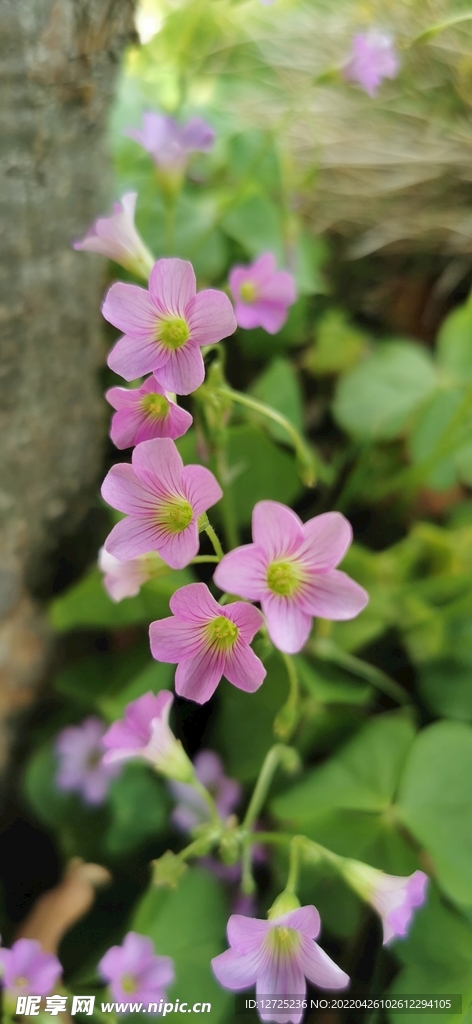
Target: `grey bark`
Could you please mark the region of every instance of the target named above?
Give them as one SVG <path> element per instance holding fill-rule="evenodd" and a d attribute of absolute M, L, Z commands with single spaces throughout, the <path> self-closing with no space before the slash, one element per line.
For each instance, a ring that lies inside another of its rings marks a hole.
<path fill-rule="evenodd" d="M 103 406 L 97 383 L 97 369 L 103 358 L 99 308 L 103 283 L 99 262 L 71 250 L 71 243 L 104 207 L 109 164 L 106 146 L 106 119 L 122 49 L 132 36 L 134 0 L 0 0 L 0 334 L 0 719 L 25 701 L 42 671 L 48 635 L 25 584 L 34 566 L 37 573 L 50 545 L 72 514 L 76 518 L 85 508 L 97 478 L 105 430 Z"/>

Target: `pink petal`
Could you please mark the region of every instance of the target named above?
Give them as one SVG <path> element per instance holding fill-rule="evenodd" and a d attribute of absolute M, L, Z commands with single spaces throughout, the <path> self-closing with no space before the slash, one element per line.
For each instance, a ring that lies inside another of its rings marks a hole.
<path fill-rule="evenodd" d="M 295 929 L 309 939 L 314 939 L 318 937 L 321 927 L 321 922 L 318 910 L 312 905 L 309 905 L 300 907 L 293 911 L 288 912 L 275 919 L 277 924 L 283 925 Z"/>
<path fill-rule="evenodd" d="M 134 451 L 132 457 L 132 465 L 139 480 L 156 494 L 165 498 L 171 495 L 182 495 L 182 486 L 181 482 L 183 463 L 182 459 L 174 442 L 169 437 L 142 442 Z"/>
<path fill-rule="evenodd" d="M 107 551 L 123 561 L 127 561 L 140 555 L 155 550 L 159 550 L 159 533 L 154 526 L 152 521 L 132 516 L 126 518 L 115 525 L 106 540 L 104 546 Z"/>
<path fill-rule="evenodd" d="M 245 643 L 250 643 L 256 633 L 262 626 L 264 621 L 260 611 L 253 606 L 243 602 L 234 602 L 223 608 L 224 614 L 235 623 L 240 631 L 240 636 Z M 222 608 L 218 605 L 218 614 L 221 614 Z"/>
<path fill-rule="evenodd" d="M 349 976 L 334 963 L 321 947 L 311 940 L 303 936 L 300 949 L 298 953 L 298 961 L 305 976 L 311 983 L 323 989 L 334 990 L 346 988 L 349 984 Z"/>
<path fill-rule="evenodd" d="M 158 314 L 148 291 L 138 286 L 119 282 L 113 285 L 109 290 L 102 307 L 102 313 L 105 319 L 130 337 L 150 341 L 155 340 L 158 318 Z"/>
<path fill-rule="evenodd" d="M 110 368 L 126 380 L 130 381 L 153 371 L 160 370 L 169 357 L 168 351 L 161 345 L 152 340 L 144 339 L 136 339 L 125 335 L 117 341 L 109 354 L 107 363 Z"/>
<path fill-rule="evenodd" d="M 197 654 L 205 648 L 204 638 L 202 634 L 202 625 L 194 623 L 182 622 L 173 617 L 169 617 L 151 622 L 149 630 L 151 653 L 156 660 L 168 663 L 176 663 L 183 659 L 191 657 Z M 195 584 L 195 586 L 205 586 L 202 584 Z"/>
<path fill-rule="evenodd" d="M 117 386 L 107 390 L 104 397 L 115 410 L 120 410 L 124 409 L 127 411 L 134 409 L 136 405 L 136 395 L 142 392 L 142 388 L 133 389 Z M 154 378 L 148 378 L 153 380 Z"/>
<path fill-rule="evenodd" d="M 259 600 L 267 588 L 267 575 L 268 557 L 262 549 L 254 544 L 250 544 L 235 549 L 227 554 L 217 566 L 213 578 L 220 590 L 252 600 Z"/>
<path fill-rule="evenodd" d="M 245 955 L 253 951 L 256 947 L 261 946 L 268 932 L 272 926 L 268 920 L 259 919 L 238 914 L 233 914 L 229 919 L 227 927 L 228 940 L 231 946 L 240 954 Z"/>
<path fill-rule="evenodd" d="M 261 300 L 268 303 L 272 303 L 285 307 L 292 305 L 296 299 L 296 294 L 295 283 L 292 275 L 285 271 L 277 271 L 265 282 L 261 284 L 260 293 Z"/>
<path fill-rule="evenodd" d="M 110 437 L 116 447 L 122 450 L 139 443 L 139 435 L 142 431 L 143 423 L 143 413 L 137 408 L 133 409 L 121 409 L 114 414 L 111 421 L 110 432 Z"/>
<path fill-rule="evenodd" d="M 269 500 L 258 502 L 254 508 L 252 518 L 252 535 L 254 543 L 263 549 L 267 554 L 270 561 L 295 553 L 303 540 L 303 532 L 301 520 L 290 508 L 278 502 Z"/>
<path fill-rule="evenodd" d="M 366 606 L 369 600 L 369 596 L 363 588 L 343 572 L 334 569 L 326 573 L 312 576 L 309 581 L 304 585 L 303 590 L 297 600 L 300 607 L 308 615 L 339 621 L 352 619 L 360 613 Z"/>
<path fill-rule="evenodd" d="M 306 982 L 298 961 L 297 954 L 286 957 L 280 957 L 272 956 L 268 957 L 257 979 L 256 986 L 256 993 L 259 998 L 269 995 L 284 997 L 291 995 L 303 999 L 306 993 Z M 304 1014 L 303 1009 L 291 1009 L 284 1013 L 277 1013 L 276 1019 L 284 1024 L 299 1024 Z M 261 1020 L 274 1020 L 274 1013 L 268 1010 L 260 1013 Z"/>
<path fill-rule="evenodd" d="M 261 955 L 258 950 L 246 956 L 241 955 L 231 948 L 211 960 L 211 964 L 214 974 L 221 985 L 231 990 L 237 991 L 252 987 L 256 980 L 260 964 Z"/>
<path fill-rule="evenodd" d="M 235 308 L 237 323 L 240 327 L 246 330 L 251 330 L 257 328 L 262 325 L 258 307 L 255 303 L 251 304 L 246 304 L 239 299 L 235 300 Z M 276 331 L 268 331 L 268 333 L 276 333 Z"/>
<path fill-rule="evenodd" d="M 237 325 L 233 307 L 229 299 L 223 292 L 212 289 L 202 291 L 196 295 L 187 311 L 187 318 L 192 338 L 199 346 L 213 344 L 231 335 L 235 332 Z"/>
<path fill-rule="evenodd" d="M 250 272 L 251 280 L 260 285 L 264 284 L 276 271 L 276 263 L 275 256 L 270 252 L 261 255 L 257 259 L 250 267 L 245 269 Z"/>
<path fill-rule="evenodd" d="M 175 439 L 185 434 L 193 423 L 193 417 L 189 412 L 171 401 L 167 418 L 161 422 L 157 421 L 157 425 L 162 427 L 166 432 L 165 436 Z"/>
<path fill-rule="evenodd" d="M 156 371 L 159 381 L 167 390 L 175 392 L 180 395 L 186 395 L 196 390 L 203 382 L 205 375 L 205 370 L 200 348 L 191 338 L 180 348 L 170 353 L 167 362 Z"/>
<path fill-rule="evenodd" d="M 340 512 L 328 512 L 315 517 L 308 521 L 303 527 L 304 540 L 298 555 L 313 571 L 332 570 L 342 560 L 352 541 L 352 528 L 347 519 Z"/>
<path fill-rule="evenodd" d="M 202 583 L 192 583 L 182 587 L 173 594 L 169 602 L 171 610 L 176 617 L 185 623 L 202 625 L 207 623 L 213 618 L 224 614 L 227 610 L 222 608 L 212 596 L 206 584 Z"/>
<path fill-rule="evenodd" d="M 160 539 L 159 553 L 163 560 L 173 569 L 181 569 L 186 567 L 197 554 L 199 549 L 199 535 L 196 521 L 192 521 L 186 529 L 179 534 L 172 535 L 168 533 Z"/>
<path fill-rule="evenodd" d="M 238 318 L 239 325 L 248 329 L 246 325 L 248 320 L 252 319 L 251 327 L 256 326 L 261 326 L 268 334 L 277 334 L 287 319 L 288 313 L 286 304 L 267 300 L 261 298 L 256 300 L 250 308 L 253 316 L 250 318 L 246 314 L 242 314 L 242 309 L 239 313 Z M 244 319 L 246 323 L 242 323 Z M 253 322 L 257 319 L 257 323 Z"/>
<path fill-rule="evenodd" d="M 292 599 L 266 592 L 262 600 L 262 608 L 267 621 L 267 626 L 270 638 L 276 647 L 283 652 L 291 654 L 299 652 L 307 641 L 312 625 L 312 616 L 299 608 Z"/>
<path fill-rule="evenodd" d="M 228 681 L 240 689 L 251 693 L 256 691 L 262 683 L 266 675 L 266 671 L 263 664 L 250 647 L 238 640 L 231 651 L 225 658 L 224 674 Z"/>
<path fill-rule="evenodd" d="M 205 651 L 198 655 L 180 662 L 177 668 L 175 678 L 175 688 L 177 693 L 182 696 L 201 704 L 209 700 L 213 694 L 223 674 L 223 660 L 221 656 Z"/>
<path fill-rule="evenodd" d="M 190 151 L 208 152 L 213 147 L 215 139 L 215 134 L 212 128 L 202 119 L 197 117 L 189 120 L 183 127 L 181 131 L 181 140 L 186 149 Z"/>
<path fill-rule="evenodd" d="M 155 498 L 146 485 L 138 479 L 133 466 L 126 464 L 117 464 L 110 469 L 102 484 L 101 493 L 105 501 L 121 512 L 137 515 L 151 515 L 155 512 L 156 506 Z"/>
<path fill-rule="evenodd" d="M 190 262 L 175 258 L 158 260 L 152 269 L 149 281 L 149 292 L 154 302 L 164 314 L 180 317 L 186 320 L 186 309 L 196 292 L 196 281 L 193 268 Z"/>
<path fill-rule="evenodd" d="M 211 471 L 204 467 L 199 465 L 188 465 L 183 468 L 181 479 L 182 479 L 182 490 L 193 509 L 194 513 L 197 517 L 221 500 L 223 493 L 221 488 Z"/>

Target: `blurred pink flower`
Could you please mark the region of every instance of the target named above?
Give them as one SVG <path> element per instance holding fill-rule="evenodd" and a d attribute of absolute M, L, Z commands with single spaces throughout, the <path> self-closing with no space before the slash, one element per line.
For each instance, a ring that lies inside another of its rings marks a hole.
<path fill-rule="evenodd" d="M 270 334 L 276 334 L 286 322 L 288 307 L 296 301 L 295 283 L 292 276 L 287 271 L 277 271 L 274 255 L 267 253 L 258 258 L 251 266 L 237 266 L 232 269 L 229 276 L 229 283 L 235 304 L 236 319 L 239 326 L 246 329 L 262 327 Z"/>
<path fill-rule="evenodd" d="M 98 970 L 102 978 L 108 983 L 114 1000 L 127 1003 L 136 1001 L 143 1003 L 146 1009 L 150 1003 L 158 1003 L 166 998 L 165 988 L 175 980 L 174 963 L 172 958 L 155 954 L 153 942 L 149 937 L 131 931 L 125 937 L 121 946 L 112 946 L 98 964 Z"/>
<path fill-rule="evenodd" d="M 56 738 L 55 749 L 60 763 L 56 775 L 56 786 L 63 791 L 75 791 L 81 794 L 86 804 L 97 805 L 103 803 L 107 795 L 112 778 L 118 774 L 120 769 L 116 766 L 106 766 L 103 762 L 104 748 L 102 744 L 105 728 L 104 724 L 96 717 L 92 716 L 85 719 L 80 725 L 67 727 L 60 732 Z"/>
<path fill-rule="evenodd" d="M 151 691 L 129 703 L 126 707 L 123 719 L 113 723 L 103 737 L 103 745 L 106 750 L 104 757 L 105 765 L 137 757 L 141 757 L 152 764 L 157 770 L 169 778 L 185 782 L 190 781 L 194 776 L 193 766 L 184 751 L 180 742 L 175 737 L 168 722 L 174 697 L 170 691 L 162 690 L 155 696 Z"/>
<path fill-rule="evenodd" d="M 239 801 L 241 794 L 241 787 L 236 780 L 225 776 L 221 760 L 217 753 L 211 750 L 200 750 L 194 760 L 195 774 L 200 783 L 209 791 L 215 802 L 220 819 L 225 820 L 234 810 Z M 169 787 L 173 796 L 178 802 L 172 813 L 171 817 L 174 824 L 183 831 L 188 832 L 198 825 L 207 822 L 210 818 L 209 808 L 203 797 L 192 785 L 176 782 L 170 782 Z"/>
<path fill-rule="evenodd" d="M 342 871 L 344 877 L 354 890 L 375 909 L 382 919 L 383 927 L 383 943 L 387 944 L 395 938 L 406 937 L 415 909 L 425 902 L 429 877 L 419 869 L 407 877 L 389 875 L 362 862 L 346 859 Z"/>
<path fill-rule="evenodd" d="M 106 218 L 99 218 L 92 226 L 82 240 L 73 243 L 74 249 L 95 252 L 107 257 L 130 271 L 137 276 L 147 280 L 154 263 L 154 258 L 137 231 L 134 222 L 137 192 L 125 193 L 120 202 L 114 204 L 113 214 Z"/>
<path fill-rule="evenodd" d="M 345 989 L 349 983 L 349 978 L 329 957 L 314 940 L 320 933 L 320 918 L 315 906 L 305 906 L 268 920 L 264 920 L 236 915 L 230 917 L 227 930 L 230 949 L 212 959 L 212 967 L 217 980 L 226 988 L 237 991 L 249 988 L 255 985 L 258 998 L 274 996 L 282 999 L 288 996 L 303 998 L 306 993 L 306 980 L 319 987 L 330 990 Z M 263 1021 L 276 1021 L 280 1024 L 299 1024 L 305 1012 L 301 1009 L 288 1009 L 286 1013 L 266 1011 L 258 1012 Z"/>
<path fill-rule="evenodd" d="M 11 950 L 0 946 L 0 984 L 12 999 L 28 995 L 46 996 L 53 990 L 62 974 L 62 966 L 56 956 L 43 950 L 39 941 L 27 938 L 21 938 L 12 944 Z"/>
<path fill-rule="evenodd" d="M 151 271 L 148 290 L 129 284 L 118 282 L 109 289 L 102 308 L 104 318 L 125 334 L 117 341 L 108 358 L 110 368 L 129 381 L 153 371 L 163 388 L 181 394 L 190 394 L 203 382 L 205 374 L 201 347 L 216 343 L 236 331 L 236 322 L 231 302 L 223 292 L 208 289 L 196 294 L 196 280 L 192 265 L 186 261 L 174 258 L 158 260 Z"/>
<path fill-rule="evenodd" d="M 198 517 L 222 498 L 222 491 L 213 474 L 207 468 L 197 465 L 184 465 L 175 445 L 171 438 L 144 441 L 135 448 L 132 455 L 132 465 L 122 464 L 113 466 L 105 478 L 101 492 L 104 500 L 127 516 L 115 525 L 104 544 L 105 550 L 125 562 L 155 550 L 172 569 L 184 568 L 199 551 Z"/>
<path fill-rule="evenodd" d="M 343 70 L 345 78 L 349 81 L 357 83 L 373 98 L 384 78 L 394 79 L 397 75 L 401 64 L 391 36 L 376 29 L 371 29 L 367 32 L 355 35 L 352 42 L 352 53 L 349 61 Z"/>
<path fill-rule="evenodd" d="M 136 445 L 143 441 L 155 438 L 169 437 L 175 439 L 186 433 L 193 421 L 191 414 L 176 404 L 154 376 L 150 376 L 139 388 L 113 387 L 106 392 L 106 399 L 116 411 L 111 420 L 110 437 L 118 449 L 125 449 Z"/>
<path fill-rule="evenodd" d="M 150 626 L 150 641 L 152 655 L 156 660 L 178 664 L 175 679 L 175 689 L 178 694 L 199 703 L 204 703 L 210 699 L 223 675 L 237 687 L 247 692 L 253 692 L 258 689 L 266 675 L 266 670 L 249 645 L 263 622 L 260 612 L 251 605 L 243 602 L 235 602 L 223 607 L 216 602 L 206 585 L 202 583 L 194 583 L 180 588 L 171 596 L 170 605 L 173 617 L 155 621 Z"/>
<path fill-rule="evenodd" d="M 303 523 L 291 509 L 275 501 L 261 501 L 255 505 L 252 518 L 253 543 L 236 549 L 225 555 L 215 570 L 214 579 L 220 589 L 253 601 L 260 601 L 271 640 L 276 647 L 287 653 L 296 653 L 303 647 L 310 633 L 313 616 L 334 620 L 346 620 L 355 617 L 366 605 L 369 598 L 365 590 L 344 573 L 335 568 L 343 558 L 352 540 L 352 530 L 347 520 L 338 512 L 325 513 Z"/>
<path fill-rule="evenodd" d="M 190 156 L 194 152 L 207 152 L 212 149 L 215 139 L 215 134 L 212 128 L 202 119 L 197 117 L 191 119 L 184 125 L 179 125 L 173 118 L 156 112 L 148 111 L 143 114 L 142 129 L 136 129 L 130 128 L 125 130 L 124 134 L 135 141 L 150 154 L 157 168 L 168 171 L 183 172 Z"/>
<path fill-rule="evenodd" d="M 169 568 L 158 555 L 154 552 L 139 556 L 126 562 L 121 561 L 109 553 L 102 547 L 99 552 L 98 565 L 104 575 L 103 584 L 112 601 L 119 602 L 125 598 L 136 596 L 145 582 L 154 577 L 169 572 Z"/>

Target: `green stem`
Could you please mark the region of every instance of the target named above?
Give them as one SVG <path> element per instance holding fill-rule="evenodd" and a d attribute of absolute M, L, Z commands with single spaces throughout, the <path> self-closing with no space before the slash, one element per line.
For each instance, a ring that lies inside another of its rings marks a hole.
<path fill-rule="evenodd" d="M 285 888 L 285 891 L 296 894 L 300 864 L 302 850 L 299 837 L 295 836 L 292 841 L 290 847 L 290 857 L 289 872 Z"/>
<path fill-rule="evenodd" d="M 198 555 L 193 558 L 189 564 L 215 563 L 219 563 L 221 559 L 219 555 Z"/>
<path fill-rule="evenodd" d="M 314 486 L 316 478 L 313 453 L 295 427 L 288 418 L 271 407 L 247 395 L 234 390 L 228 387 L 219 387 L 218 393 L 238 404 L 242 405 L 271 420 L 283 428 L 290 438 L 299 462 L 300 475 L 307 486 Z"/>
<path fill-rule="evenodd" d="M 324 637 L 314 638 L 310 645 L 313 653 L 324 660 L 331 661 L 355 675 L 365 680 L 401 705 L 411 704 L 411 699 L 401 685 L 375 666 L 341 649 L 332 641 Z"/>
<path fill-rule="evenodd" d="M 256 887 L 252 871 L 252 862 L 251 847 L 248 843 L 243 849 L 242 860 L 242 870 L 241 889 L 244 894 L 251 895 L 255 892 Z"/>
<path fill-rule="evenodd" d="M 461 14 L 459 14 L 422 32 L 411 40 L 409 45 L 412 46 L 418 43 L 428 42 L 443 31 L 460 23 L 472 20 L 472 12 Z"/>
<path fill-rule="evenodd" d="M 274 733 L 280 739 L 285 741 L 289 739 L 293 732 L 298 722 L 299 714 L 299 683 L 297 671 L 292 657 L 284 652 L 279 652 L 286 668 L 289 682 L 289 695 L 287 700 L 278 713 L 274 721 Z"/>
<path fill-rule="evenodd" d="M 221 544 L 215 531 L 209 522 L 204 528 L 207 535 L 211 542 L 218 560 L 220 560 L 224 557 L 224 553 Z"/>
<path fill-rule="evenodd" d="M 193 783 L 191 784 L 196 791 L 200 794 L 205 801 L 209 809 L 212 820 L 216 823 L 220 824 L 220 817 L 217 810 L 216 805 L 211 795 L 204 785 L 202 785 L 195 776 Z"/>
<path fill-rule="evenodd" d="M 251 829 L 255 822 L 265 801 L 274 775 L 282 759 L 287 748 L 282 744 L 275 744 L 268 752 L 265 758 L 262 766 L 244 819 L 241 825 L 243 829 Z"/>
<path fill-rule="evenodd" d="M 228 469 L 226 461 L 226 453 L 225 449 L 222 445 L 218 445 L 215 452 L 216 471 L 216 475 L 223 491 L 223 495 L 220 505 L 226 543 L 227 547 L 231 550 L 238 546 L 239 542 L 237 524 L 234 506 L 231 493 L 225 485 L 228 478 Z"/>

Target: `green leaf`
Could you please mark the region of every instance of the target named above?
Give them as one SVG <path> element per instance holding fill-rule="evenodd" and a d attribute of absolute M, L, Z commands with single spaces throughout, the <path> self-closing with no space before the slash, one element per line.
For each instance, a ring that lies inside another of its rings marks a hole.
<path fill-rule="evenodd" d="M 122 855 L 138 847 L 150 838 L 155 836 L 164 829 L 166 823 L 168 804 L 164 788 L 158 779 L 152 775 L 151 769 L 143 764 L 128 764 L 118 778 L 112 781 L 109 794 L 109 804 L 111 815 L 111 822 L 104 839 L 106 849 L 113 855 Z"/>
<path fill-rule="evenodd" d="M 403 774 L 398 801 L 398 814 L 415 837 L 426 849 L 433 861 L 438 882 L 452 900 L 472 906 L 472 786 L 472 727 L 458 722 L 440 722 L 427 727 L 418 736 L 412 748 Z"/>
<path fill-rule="evenodd" d="M 419 687 L 426 704 L 430 710 L 438 716 L 472 722 L 472 666 L 450 659 L 443 658 L 432 661 L 420 666 Z"/>
<path fill-rule="evenodd" d="M 462 399 L 462 393 L 457 390 L 442 390 L 433 396 L 414 426 L 409 442 L 409 451 L 413 464 L 420 466 L 431 458 L 434 450 L 452 419 L 456 410 Z M 456 453 L 452 452 L 449 456 L 441 458 L 429 472 L 425 479 L 427 485 L 438 490 L 445 490 L 453 486 L 457 479 L 458 472 L 454 457 Z"/>
<path fill-rule="evenodd" d="M 176 890 L 151 887 L 141 900 L 131 924 L 132 929 L 150 936 L 154 943 L 157 954 L 170 955 L 174 959 L 176 976 L 175 984 L 169 989 L 169 999 L 173 1000 L 178 996 L 181 1002 L 186 1001 L 191 1005 L 198 1000 L 212 1003 L 211 1021 L 216 1023 L 227 1019 L 234 996 L 218 986 L 211 969 L 210 960 L 226 948 L 225 933 L 227 915 L 222 887 L 207 871 L 194 866 L 183 875 Z"/>
<path fill-rule="evenodd" d="M 294 257 L 294 275 L 298 295 L 326 294 L 328 289 L 320 268 L 326 263 L 328 256 L 327 246 L 322 238 L 313 238 L 306 234 L 301 234 L 296 240 Z"/>
<path fill-rule="evenodd" d="M 253 781 L 257 776 L 265 755 L 274 742 L 273 723 L 275 716 L 288 696 L 288 681 L 285 667 L 279 655 L 274 653 L 266 662 L 267 676 L 262 685 L 255 693 L 248 695 L 224 680 L 219 689 L 220 707 L 214 733 L 213 741 L 221 752 L 228 774 L 244 782 Z"/>
<path fill-rule="evenodd" d="M 104 588 L 102 575 L 98 568 L 94 566 L 82 579 L 53 601 L 50 606 L 50 619 L 54 628 L 60 632 L 87 626 L 98 626 L 116 628 L 127 625 L 146 623 L 155 618 L 161 618 L 169 614 L 168 602 L 175 590 L 186 583 L 192 582 L 193 578 L 190 570 L 173 571 L 169 569 L 168 574 L 150 581 L 142 587 L 140 593 L 135 597 L 116 603 L 111 600 Z"/>
<path fill-rule="evenodd" d="M 362 355 L 366 353 L 369 341 L 368 336 L 350 323 L 346 315 L 342 310 L 334 309 L 328 309 L 316 325 L 316 337 L 314 345 L 305 353 L 303 363 L 307 370 L 315 375 L 331 374 L 349 371 L 357 363 Z"/>
<path fill-rule="evenodd" d="M 239 243 L 251 258 L 255 258 L 265 252 L 270 251 L 275 255 L 279 267 L 283 268 L 284 262 L 283 233 L 283 221 L 280 209 L 276 204 L 260 191 L 246 197 L 226 214 L 222 221 L 222 226 L 225 232 Z"/>
<path fill-rule="evenodd" d="M 303 657 L 298 656 L 295 661 L 300 680 L 309 694 L 322 704 L 332 705 L 345 704 L 364 705 L 372 696 L 372 687 L 360 681 L 354 682 L 336 666 L 332 667 L 328 664 L 317 663 L 315 667 Z"/>
<path fill-rule="evenodd" d="M 272 361 L 265 371 L 255 382 L 251 388 L 251 392 L 255 398 L 284 415 L 296 428 L 301 433 L 303 429 L 303 417 L 302 396 L 297 374 L 291 362 L 285 358 L 279 357 Z M 269 431 L 275 439 L 289 445 L 290 440 L 286 430 L 268 418 L 254 414 L 254 418 Z"/>
<path fill-rule="evenodd" d="M 397 437 L 407 425 L 414 412 L 426 401 L 436 386 L 436 373 L 428 353 L 418 345 L 401 341 L 380 344 L 371 356 L 341 379 L 338 385 L 333 410 L 336 419 L 347 432 L 358 438 L 388 440 Z"/>
<path fill-rule="evenodd" d="M 175 672 L 175 665 L 158 662 L 153 660 L 149 662 L 143 670 L 129 679 L 125 686 L 112 694 L 101 699 L 99 705 L 106 718 L 111 721 L 121 718 L 128 703 L 137 699 L 144 694 L 150 691 L 156 693 L 164 689 L 172 689 Z"/>
<path fill-rule="evenodd" d="M 55 679 L 55 685 L 58 690 L 88 708 L 99 709 L 105 713 L 108 703 L 113 701 L 116 697 L 143 668 L 149 660 L 149 649 L 147 643 L 142 643 L 129 650 L 114 654 L 106 652 L 75 661 L 62 670 Z"/>
<path fill-rule="evenodd" d="M 459 386 L 472 378 L 472 304 L 468 302 L 462 306 L 452 311 L 443 322 L 438 335 L 437 344 L 437 351 L 438 361 L 443 369 L 447 371 Z"/>

